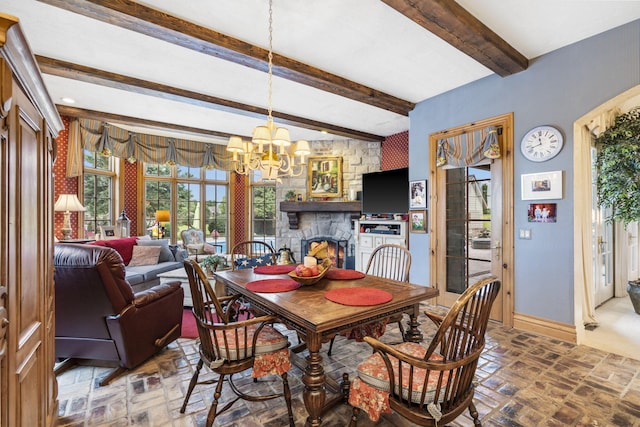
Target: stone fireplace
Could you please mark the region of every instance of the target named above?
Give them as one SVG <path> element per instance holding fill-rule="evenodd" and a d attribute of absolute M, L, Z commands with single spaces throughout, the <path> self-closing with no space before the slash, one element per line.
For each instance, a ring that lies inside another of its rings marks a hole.
<path fill-rule="evenodd" d="M 306 173 L 299 176 L 283 177 L 281 182 L 276 187 L 276 194 L 278 214 L 276 224 L 276 250 L 284 246 L 291 249 L 297 261 L 302 262 L 299 256 L 303 253 L 302 241 L 321 238 L 347 242 L 343 250 L 345 267 L 355 268 L 355 261 L 351 267 L 348 261 L 355 254 L 355 244 L 353 228 L 354 221 L 361 215 L 361 203 L 357 201 L 347 201 L 351 191 L 361 191 L 362 187 L 361 174 L 380 170 L 381 142 L 365 142 L 351 139 L 342 140 L 311 141 L 312 156 L 339 156 L 343 158 L 342 197 L 322 200 L 308 198 L 308 177 Z M 290 190 L 301 195 L 302 202 L 285 202 L 285 193 Z"/>
<path fill-rule="evenodd" d="M 355 245 L 351 212 L 299 212 L 297 219 L 297 229 L 293 229 L 282 227 L 278 241 L 279 246 L 285 245 L 292 250 L 299 262 L 308 252 L 308 245 L 314 241 L 326 241 L 334 246 L 334 252 L 337 248 L 336 266 L 340 268 L 355 268 L 355 261 L 354 257 Z M 329 204 L 332 202 L 324 202 Z"/>
<path fill-rule="evenodd" d="M 300 259 L 302 260 L 311 248 L 311 244 L 315 242 L 319 243 L 325 241 L 328 243 L 328 249 L 327 251 L 334 267 L 340 268 L 351 269 L 355 269 L 355 259 L 353 247 L 349 248 L 349 242 L 346 240 L 337 240 L 330 236 L 317 236 L 310 239 L 302 239 L 301 246 Z"/>

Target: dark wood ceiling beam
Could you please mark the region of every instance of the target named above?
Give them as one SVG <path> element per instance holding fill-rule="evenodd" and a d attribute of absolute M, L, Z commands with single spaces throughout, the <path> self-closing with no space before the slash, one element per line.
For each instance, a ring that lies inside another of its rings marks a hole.
<path fill-rule="evenodd" d="M 38 0 L 44 3 L 143 34 L 202 53 L 266 72 L 268 68 L 268 51 L 261 48 L 135 2 L 131 0 Z M 414 108 L 415 104 L 398 98 L 278 54 L 273 53 L 273 74 L 283 78 L 406 116 Z"/>
<path fill-rule="evenodd" d="M 493 71 L 503 77 L 528 69 L 528 59 L 519 52 L 465 9 L 453 0 L 381 0 L 386 4 L 409 18 L 418 24 Z"/>
<path fill-rule="evenodd" d="M 118 89 L 144 95 L 153 96 L 169 100 L 181 102 L 201 107 L 225 111 L 241 115 L 266 119 L 268 113 L 266 109 L 198 93 L 119 74 L 42 56 L 35 56 L 43 73 Z M 328 133 L 366 141 L 382 141 L 384 137 L 292 115 L 273 111 L 272 115 L 282 124 L 318 131 L 324 131 Z"/>
<path fill-rule="evenodd" d="M 66 105 L 57 104 L 56 106 L 60 115 L 69 117 L 90 119 L 131 126 L 148 127 L 146 128 L 161 130 L 170 130 L 186 134 L 198 136 L 219 138 L 224 141 L 228 139 L 231 135 L 227 133 L 198 128 L 183 126 L 172 123 L 154 121 L 116 114 L 78 108 Z M 244 136 L 246 139 L 251 137 Z"/>

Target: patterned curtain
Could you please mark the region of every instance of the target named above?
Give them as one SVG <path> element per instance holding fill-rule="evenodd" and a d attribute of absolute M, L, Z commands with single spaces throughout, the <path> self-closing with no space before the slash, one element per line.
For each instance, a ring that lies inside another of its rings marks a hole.
<path fill-rule="evenodd" d="M 70 123 L 69 136 L 67 152 L 66 177 L 69 178 L 81 176 L 83 171 L 83 155 L 82 150 L 79 124 L 77 120 L 72 120 Z"/>
<path fill-rule="evenodd" d="M 123 129 L 111 124 L 96 120 L 84 119 L 79 119 L 72 122 L 72 132 L 70 132 L 69 150 L 67 170 L 82 170 L 82 150 L 86 149 L 100 152 L 104 154 L 126 159 L 132 163 L 138 161 L 161 164 L 178 164 L 191 167 L 204 167 L 225 170 L 233 170 L 232 158 L 225 145 L 200 142 L 183 139 L 136 133 Z"/>
<path fill-rule="evenodd" d="M 436 166 L 441 167 L 447 165 L 451 167 L 461 167 L 475 165 L 486 159 L 495 159 L 500 157 L 500 147 L 498 141 L 498 131 L 496 127 L 492 126 L 486 128 L 464 133 L 439 140 L 437 146 L 437 153 Z"/>

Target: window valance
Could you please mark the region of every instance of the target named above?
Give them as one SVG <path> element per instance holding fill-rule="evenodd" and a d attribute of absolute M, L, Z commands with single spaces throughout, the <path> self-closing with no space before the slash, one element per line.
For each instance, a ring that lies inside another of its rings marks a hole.
<path fill-rule="evenodd" d="M 450 167 L 461 167 L 479 164 L 486 159 L 494 159 L 500 157 L 500 148 L 498 140 L 498 128 L 491 126 L 486 128 L 464 133 L 438 140 L 436 157 L 436 166 L 441 167 L 446 165 Z"/>
<path fill-rule="evenodd" d="M 161 136 L 131 132 L 115 125 L 96 120 L 84 119 L 78 119 L 71 122 L 67 171 L 67 176 L 78 176 L 82 173 L 83 161 L 82 151 L 86 149 L 117 157 L 126 159 L 131 162 L 140 161 L 161 164 L 178 164 L 191 167 L 205 167 L 223 170 L 233 170 L 232 158 L 225 145 Z"/>

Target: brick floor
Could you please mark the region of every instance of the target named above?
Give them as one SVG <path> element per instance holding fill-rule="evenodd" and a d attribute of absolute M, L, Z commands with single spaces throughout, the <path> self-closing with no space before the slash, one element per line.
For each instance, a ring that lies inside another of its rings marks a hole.
<path fill-rule="evenodd" d="M 484 426 L 611 426 L 640 427 L 640 361 L 493 324 L 488 329 L 486 347 L 476 373 L 478 384 L 474 400 Z M 104 387 L 98 387 L 98 382 L 110 369 L 106 367 L 78 366 L 58 376 L 59 392 L 59 426 L 203 426 L 212 397 L 213 386 L 196 386 L 185 414 L 179 413 L 188 383 L 198 359 L 196 339 L 179 339 L 158 355 Z M 278 427 L 287 425 L 286 406 L 281 398 L 262 403 L 239 401 L 216 419 L 216 426 L 256 426 Z M 327 343 L 322 354 L 326 373 L 338 380 L 345 371 L 353 377 L 357 364 L 371 353 L 368 345 L 337 337 L 332 357 L 326 357 Z M 296 424 L 302 426 L 307 416 L 302 399 L 301 371 L 294 367 L 289 373 Z M 323 427 L 346 426 L 351 415 L 351 408 L 342 404 L 323 417 Z M 400 427 L 412 425 L 394 414 L 385 416 L 377 423 L 373 423 L 361 412 L 358 426 Z M 255 384 L 248 378 L 236 382 L 265 391 L 280 390 L 281 382 L 278 376 L 271 381 Z M 382 341 L 399 340 L 398 326 L 390 325 Z M 425 337 L 431 336 L 435 329 L 425 317 L 420 317 Z M 451 426 L 473 426 L 465 411 Z M 289 334 L 291 343 L 298 343 L 293 333 L 283 330 Z"/>

